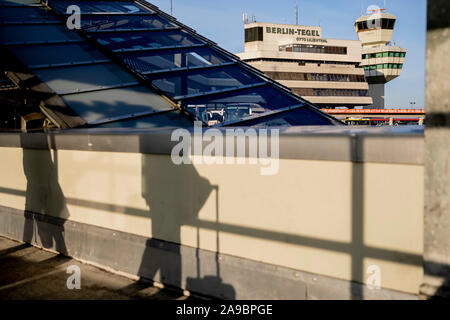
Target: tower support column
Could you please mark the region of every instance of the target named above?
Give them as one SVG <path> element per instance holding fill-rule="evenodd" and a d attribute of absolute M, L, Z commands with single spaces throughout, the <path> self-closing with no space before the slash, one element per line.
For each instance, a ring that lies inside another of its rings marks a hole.
<path fill-rule="evenodd" d="M 367 107 L 367 109 L 384 109 L 385 107 L 385 84 L 369 84 L 369 92 L 373 100 L 373 104 Z"/>

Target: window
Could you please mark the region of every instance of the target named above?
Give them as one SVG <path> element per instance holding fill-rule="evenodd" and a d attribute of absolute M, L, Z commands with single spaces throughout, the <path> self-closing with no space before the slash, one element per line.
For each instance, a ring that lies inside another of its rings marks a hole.
<path fill-rule="evenodd" d="M 383 52 L 383 56 L 382 54 L 383 57 L 388 57 L 389 53 L 390 52 Z"/>
<path fill-rule="evenodd" d="M 288 45 L 280 46 L 278 51 L 297 52 L 313 53 L 332 54 L 339 54 L 343 55 L 347 54 L 347 47 L 328 46 L 312 45 L 300 44 L 297 44 L 293 45 Z"/>
<path fill-rule="evenodd" d="M 399 52 L 395 52 L 395 57 L 400 57 L 400 53 Z"/>
<path fill-rule="evenodd" d="M 382 21 L 382 29 L 394 29 L 395 21 L 395 19 L 383 18 Z"/>
<path fill-rule="evenodd" d="M 376 58 L 382 58 L 383 54 L 381 53 L 376 53 Z"/>
<path fill-rule="evenodd" d="M 262 41 L 263 41 L 263 27 L 253 27 L 255 28 L 251 28 L 245 29 L 245 42 Z"/>
<path fill-rule="evenodd" d="M 389 57 L 394 57 L 394 52 L 389 52 Z"/>

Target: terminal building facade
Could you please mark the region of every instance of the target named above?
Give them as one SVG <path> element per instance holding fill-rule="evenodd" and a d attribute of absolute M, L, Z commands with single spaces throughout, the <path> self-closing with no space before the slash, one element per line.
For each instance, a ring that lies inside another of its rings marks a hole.
<path fill-rule="evenodd" d="M 366 79 L 364 70 L 361 66 L 362 49 L 360 41 L 354 40 L 326 39 L 322 37 L 322 28 L 318 26 L 305 26 L 254 22 L 245 24 L 245 52 L 238 54 L 241 59 L 264 72 L 265 74 L 289 88 L 298 95 L 323 108 L 367 106 L 374 104 L 369 92 L 369 85 Z"/>

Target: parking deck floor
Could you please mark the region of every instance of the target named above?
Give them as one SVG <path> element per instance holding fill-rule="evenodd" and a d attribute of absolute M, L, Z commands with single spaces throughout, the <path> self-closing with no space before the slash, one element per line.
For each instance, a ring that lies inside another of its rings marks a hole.
<path fill-rule="evenodd" d="M 174 289 L 159 288 L 150 283 L 136 281 L 80 262 L 69 258 L 22 243 L 0 237 L 0 300 L 136 300 L 152 300 L 156 299 L 167 300 L 180 300 L 193 299 Z M 72 288 L 76 282 L 75 278 L 69 278 L 76 273 L 68 273 L 68 267 L 70 271 L 80 269 L 80 289 Z"/>

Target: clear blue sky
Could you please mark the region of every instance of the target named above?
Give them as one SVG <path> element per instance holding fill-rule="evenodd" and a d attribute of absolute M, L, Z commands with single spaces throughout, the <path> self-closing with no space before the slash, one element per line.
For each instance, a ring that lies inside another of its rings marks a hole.
<path fill-rule="evenodd" d="M 295 24 L 295 3 L 299 3 L 299 23 L 305 25 L 322 25 L 324 38 L 357 39 L 353 23 L 361 14 L 361 7 L 365 9 L 372 4 L 383 7 L 385 0 L 256 0 L 173 0 L 173 14 L 178 20 L 194 29 L 199 33 L 214 41 L 227 50 L 236 53 L 243 51 L 244 37 L 242 15 L 246 11 L 250 17 L 255 15 L 257 21 L 266 22 Z M 416 102 L 415 108 L 424 107 L 425 99 L 426 5 L 426 0 L 386 0 L 388 12 L 394 14 L 398 18 L 393 38 L 397 45 L 404 47 L 408 52 L 401 76 L 386 85 L 386 107 L 409 107 L 411 101 Z M 170 13 L 170 0 L 148 0 L 164 11 Z"/>

